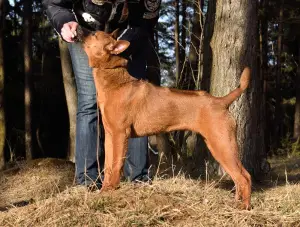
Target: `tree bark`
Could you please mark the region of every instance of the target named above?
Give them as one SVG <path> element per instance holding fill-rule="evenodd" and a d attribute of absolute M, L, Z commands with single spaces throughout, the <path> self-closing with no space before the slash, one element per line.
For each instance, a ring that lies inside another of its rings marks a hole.
<path fill-rule="evenodd" d="M 187 11 L 186 13 L 187 7 L 187 0 L 182 0 L 182 7 L 181 14 L 182 18 L 181 31 L 181 52 L 180 50 L 181 56 L 181 61 L 183 62 L 186 55 L 186 43 L 187 25 Z"/>
<path fill-rule="evenodd" d="M 211 78 L 210 91 L 213 96 L 223 96 L 227 94 L 238 86 L 242 70 L 246 66 L 251 67 L 251 82 L 249 87 L 245 93 L 236 101 L 230 107 L 230 111 L 236 120 L 238 128 L 237 133 L 240 155 L 244 165 L 253 176 L 260 171 L 260 163 L 261 155 L 264 154 L 263 147 L 264 142 L 259 114 L 261 102 L 260 103 L 261 93 L 259 77 L 257 73 L 257 60 L 256 55 L 257 47 L 257 31 L 256 27 L 257 15 L 256 1 L 252 1 L 240 0 L 242 1 L 217 0 L 216 5 L 216 9 L 214 30 L 211 43 L 212 53 L 212 59 Z"/>
<path fill-rule="evenodd" d="M 262 99 L 262 115 L 263 129 L 265 136 L 265 150 L 267 153 L 270 149 L 270 137 L 269 126 L 270 122 L 268 118 L 267 119 L 268 113 L 267 96 L 267 92 L 268 70 L 268 54 L 267 56 L 268 50 L 268 29 L 267 10 L 269 0 L 261 0 L 260 3 L 260 12 L 261 12 L 259 20 L 259 35 L 260 57 L 260 79 L 262 83 L 263 94 Z"/>
<path fill-rule="evenodd" d="M 174 39 L 175 43 L 176 69 L 175 74 L 176 86 L 177 88 L 181 88 L 182 69 L 181 60 L 182 52 L 180 48 L 180 24 L 179 19 L 180 13 L 179 0 L 175 0 L 175 24 Z M 181 150 L 183 143 L 184 132 L 182 131 L 175 131 L 174 133 L 176 152 L 178 152 L 178 154 L 181 158 Z"/>
<path fill-rule="evenodd" d="M 68 111 L 69 123 L 69 130 L 68 153 L 68 160 L 75 162 L 75 145 L 76 127 L 76 123 L 77 101 L 77 97 L 75 80 L 72 68 L 71 58 L 70 57 L 67 45 L 65 42 L 60 39 L 59 38 L 59 43 L 61 63 L 64 87 L 67 106 Z"/>
<path fill-rule="evenodd" d="M 181 21 L 180 31 L 178 32 L 181 34 L 180 57 L 180 61 L 181 74 L 179 84 L 180 82 L 180 88 L 185 89 L 189 89 L 189 79 L 190 75 L 186 73 L 186 41 L 188 25 L 187 22 L 187 11 L 186 13 L 187 7 L 187 2 L 186 0 L 182 0 L 181 15 L 182 20 Z"/>
<path fill-rule="evenodd" d="M 203 71 L 201 80 L 200 85 L 201 89 L 206 91 L 209 92 L 210 86 L 210 81 L 212 70 L 212 60 L 213 56 L 211 44 L 212 38 L 214 33 L 216 16 L 216 1 L 208 1 L 208 8 L 205 21 L 204 28 L 203 50 L 203 56 L 204 54 L 203 63 Z"/>
<path fill-rule="evenodd" d="M 33 157 L 33 131 L 32 124 L 33 126 L 32 111 L 32 55 L 32 0 L 25 0 L 24 3 L 24 9 L 23 26 L 24 30 L 23 34 L 24 56 L 24 74 L 25 78 L 24 83 L 24 90 L 25 112 L 25 145 L 26 159 L 30 161 Z"/>
<path fill-rule="evenodd" d="M 4 104 L 4 84 L 5 80 L 4 63 L 3 45 L 3 41 L 4 33 L 3 35 L 4 20 L 5 16 L 4 15 L 4 0 L 0 0 L 0 170 L 4 168 L 5 164 L 5 155 L 4 150 L 6 135 L 6 128 Z"/>
<path fill-rule="evenodd" d="M 278 29 L 277 50 L 277 64 L 276 85 L 276 89 L 275 98 L 276 102 L 275 107 L 275 128 L 274 143 L 274 147 L 277 148 L 280 144 L 280 139 L 281 121 L 282 117 L 281 116 L 281 89 L 281 85 L 280 80 L 281 82 L 281 62 L 282 48 L 283 28 L 283 8 L 284 0 L 281 0 L 280 8 L 279 13 Z"/>
<path fill-rule="evenodd" d="M 294 129 L 293 138 L 296 140 L 300 138 L 300 38 L 298 38 L 298 63 L 296 79 L 296 102 L 295 107 L 294 124 Z"/>
<path fill-rule="evenodd" d="M 192 30 L 190 40 L 191 38 L 191 42 L 189 50 L 189 64 L 187 72 L 190 76 L 191 81 L 190 82 L 190 89 L 195 89 L 193 88 L 199 89 L 199 84 L 198 84 L 200 80 L 199 75 L 199 70 L 201 69 L 198 69 L 199 61 L 201 61 L 200 56 L 200 45 L 201 37 L 203 26 L 203 18 L 202 14 L 203 4 L 203 0 L 195 0 L 193 6 L 194 10 L 194 14 L 192 24 Z"/>
<path fill-rule="evenodd" d="M 176 71 L 175 73 L 176 85 L 177 87 L 180 79 L 181 72 L 180 63 L 180 49 L 179 42 L 180 44 L 179 37 L 179 0 L 175 0 L 175 26 L 174 37 L 175 47 L 176 65 Z"/>

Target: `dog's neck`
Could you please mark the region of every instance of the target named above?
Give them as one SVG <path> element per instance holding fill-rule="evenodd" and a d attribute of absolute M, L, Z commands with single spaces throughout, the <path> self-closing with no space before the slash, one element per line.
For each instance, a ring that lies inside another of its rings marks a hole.
<path fill-rule="evenodd" d="M 121 86 L 124 84 L 130 82 L 138 80 L 130 75 L 125 67 L 119 67 L 117 68 L 95 68 L 93 69 L 94 79 L 97 86 L 97 87 L 103 91 L 105 91 L 111 88 L 115 88 Z"/>

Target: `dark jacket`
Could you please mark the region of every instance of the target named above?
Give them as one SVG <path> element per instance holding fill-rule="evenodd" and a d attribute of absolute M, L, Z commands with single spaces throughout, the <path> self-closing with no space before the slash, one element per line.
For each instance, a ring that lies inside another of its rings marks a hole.
<path fill-rule="evenodd" d="M 128 16 L 125 21 L 122 12 L 126 0 L 115 0 L 113 4 L 111 0 L 97 0 L 99 4 L 95 4 L 90 0 L 42 0 L 43 6 L 48 17 L 55 30 L 60 34 L 63 24 L 72 21 L 77 21 L 79 24 L 92 30 L 104 30 L 106 24 L 109 23 L 111 30 L 119 27 L 124 28 L 128 26 L 133 27 L 140 27 L 149 30 L 153 29 L 158 19 L 161 0 L 127 0 L 128 8 Z"/>

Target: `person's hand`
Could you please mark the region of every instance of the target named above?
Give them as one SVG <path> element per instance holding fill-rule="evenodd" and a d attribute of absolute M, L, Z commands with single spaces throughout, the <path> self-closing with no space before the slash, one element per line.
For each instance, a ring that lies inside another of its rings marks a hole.
<path fill-rule="evenodd" d="M 78 26 L 78 23 L 74 21 L 70 21 L 72 22 L 65 23 L 62 28 L 61 31 L 61 35 L 64 40 L 68 42 L 74 42 L 74 39 L 77 35 L 76 30 Z"/>

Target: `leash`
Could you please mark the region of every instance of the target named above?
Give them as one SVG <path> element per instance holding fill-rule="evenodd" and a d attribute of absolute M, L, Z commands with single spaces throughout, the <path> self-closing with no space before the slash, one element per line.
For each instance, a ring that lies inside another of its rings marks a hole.
<path fill-rule="evenodd" d="M 105 29 L 104 31 L 108 33 L 111 32 L 110 29 L 110 23 L 114 18 L 117 12 L 117 8 L 118 4 L 122 2 L 117 0 L 115 1 L 105 1 L 108 2 L 111 4 L 112 4 L 112 8 L 109 19 L 108 20 L 105 25 Z M 128 4 L 128 0 L 124 0 L 124 2 L 121 15 L 119 20 L 118 23 L 122 23 L 126 21 L 129 15 Z M 91 0 L 94 1 L 98 1 L 96 0 Z"/>
<path fill-rule="evenodd" d="M 128 0 L 124 0 L 124 4 L 123 6 L 121 18 L 120 17 L 119 23 L 123 23 L 128 17 L 129 15 L 128 4 Z"/>

